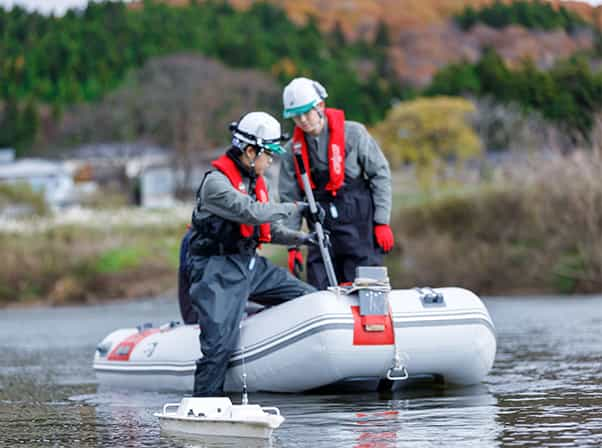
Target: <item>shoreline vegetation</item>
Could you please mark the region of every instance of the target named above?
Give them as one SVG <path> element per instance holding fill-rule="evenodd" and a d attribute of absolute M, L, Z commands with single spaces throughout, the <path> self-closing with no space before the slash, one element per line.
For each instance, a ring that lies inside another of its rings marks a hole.
<path fill-rule="evenodd" d="M 468 288 L 482 295 L 553 294 L 597 293 L 602 289 L 602 183 L 602 151 L 595 149 L 586 151 L 576 151 L 567 156 L 537 157 L 513 165 L 492 182 L 438 192 L 421 203 L 400 209 L 393 222 L 396 234 L 401 241 L 396 253 L 388 259 L 390 277 L 403 280 L 403 287 L 428 284 L 432 286 L 453 285 Z"/>
<path fill-rule="evenodd" d="M 410 288 L 416 286 L 462 286 L 483 295 L 595 293 L 602 288 L 602 185 L 602 151 L 575 152 L 568 156 L 535 157 L 497 171 L 486 181 L 460 183 L 457 179 L 419 190 L 411 172 L 394 173 L 394 210 L 392 224 L 396 238 L 396 248 L 385 259 L 394 288 Z M 0 306 L 68 305 L 160 295 L 176 289 L 179 243 L 188 222 L 192 204 L 181 204 L 175 208 L 154 210 L 128 209 L 95 211 L 73 210 L 50 217 L 0 223 L 0 245 L 5 259 L 0 273 Z M 263 253 L 279 265 L 285 266 L 286 250 L 273 246 L 264 248 Z"/>
<path fill-rule="evenodd" d="M 0 244 L 5 262 L 0 272 L 0 307 L 20 305 L 27 306 L 33 303 L 48 305 L 65 305 L 91 303 L 119 298 L 131 298 L 156 296 L 176 287 L 176 273 L 180 240 L 186 229 L 186 223 L 190 215 L 191 206 L 182 205 L 169 209 L 146 210 L 130 208 L 97 211 L 73 209 L 52 216 L 2 222 L 0 230 Z"/>

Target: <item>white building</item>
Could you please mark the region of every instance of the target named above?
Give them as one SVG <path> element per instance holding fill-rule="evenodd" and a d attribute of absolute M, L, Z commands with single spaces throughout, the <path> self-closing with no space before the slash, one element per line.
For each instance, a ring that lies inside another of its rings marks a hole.
<path fill-rule="evenodd" d="M 81 146 L 72 151 L 69 163 L 73 166 L 82 165 L 90 166 L 93 173 L 92 179 L 100 184 L 105 183 L 111 179 L 111 172 L 114 179 L 117 173 L 122 173 L 126 176 L 122 181 L 124 191 L 131 188 L 134 198 L 134 203 L 143 207 L 158 208 L 172 206 L 175 202 L 175 194 L 177 177 L 173 167 L 171 150 L 143 143 L 100 143 Z M 100 174 L 104 174 L 103 179 L 100 178 Z"/>
<path fill-rule="evenodd" d="M 16 161 L 4 163 L 0 163 L 0 183 L 7 183 L 16 184 L 21 182 L 29 184 L 34 191 L 39 192 L 43 192 L 46 202 L 52 207 L 57 208 L 70 204 L 74 199 L 74 183 L 70 174 L 61 163 L 40 159 L 21 159 Z"/>

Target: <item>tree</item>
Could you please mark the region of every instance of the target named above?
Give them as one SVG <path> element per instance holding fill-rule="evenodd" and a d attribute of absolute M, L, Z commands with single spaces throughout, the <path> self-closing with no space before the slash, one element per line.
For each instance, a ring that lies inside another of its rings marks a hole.
<path fill-rule="evenodd" d="M 75 103 L 99 102 L 125 82 L 127 74 L 140 68 L 151 59 L 181 52 L 196 52 L 219 60 L 233 67 L 258 69 L 276 74 L 282 84 L 293 76 L 303 75 L 318 79 L 329 87 L 334 85 L 332 99 L 341 107 L 349 106 L 346 111 L 350 119 L 368 122 L 383 115 L 388 102 L 382 100 L 383 92 L 393 91 L 398 81 L 389 71 L 385 50 L 366 43 L 367 52 L 356 42 L 346 42 L 340 25 L 333 30 L 334 37 L 321 34 L 317 17 L 309 17 L 305 25 L 298 25 L 291 21 L 284 10 L 266 2 L 255 2 L 246 10 L 235 9 L 230 2 L 219 0 L 196 1 L 176 7 L 156 0 L 144 0 L 139 8 L 130 8 L 121 1 L 89 2 L 82 11 L 71 10 L 62 16 L 44 16 L 15 6 L 10 11 L 0 8 L 0 102 L 12 97 L 17 104 L 23 105 L 30 99 L 59 113 Z M 359 60 L 375 67 L 380 77 L 378 89 L 365 89 L 365 79 L 355 75 L 354 64 Z M 379 40 L 384 46 L 386 26 L 382 24 Z"/>
<path fill-rule="evenodd" d="M 477 23 L 479 18 L 474 8 L 470 5 L 467 5 L 461 13 L 456 16 L 455 19 L 456 23 L 460 26 L 460 28 L 466 31 L 473 27 Z"/>
<path fill-rule="evenodd" d="M 495 28 L 502 28 L 512 24 L 520 25 L 527 28 L 548 30 L 562 28 L 571 33 L 577 29 L 590 26 L 583 18 L 562 6 L 556 8 L 547 2 L 537 1 L 514 0 L 508 3 L 497 0 L 491 4 L 477 10 L 469 5 L 465 7 L 463 11 L 455 16 L 456 23 L 464 30 L 468 30 L 477 23 L 481 22 Z"/>
<path fill-rule="evenodd" d="M 374 40 L 374 45 L 379 48 L 387 48 L 390 44 L 390 40 L 388 27 L 386 23 L 382 20 L 380 20 L 377 27 Z"/>
<path fill-rule="evenodd" d="M 451 64 L 437 72 L 432 79 L 431 83 L 425 91 L 426 94 L 431 96 L 436 95 L 453 95 L 478 94 L 481 89 L 480 80 L 476 71 L 475 65 L 465 62 L 455 64 Z"/>
<path fill-rule="evenodd" d="M 17 149 L 23 149 L 32 145 L 36 137 L 39 125 L 39 120 L 38 111 L 36 103 L 33 99 L 29 99 L 26 103 L 20 116 L 18 134 L 19 140 L 16 145 Z"/>
<path fill-rule="evenodd" d="M 19 133 L 18 132 L 20 120 L 20 114 L 17 102 L 14 98 L 10 98 L 5 101 L 0 118 L 0 147 L 13 147 L 17 146 Z"/>
<path fill-rule="evenodd" d="M 481 144 L 471 125 L 472 116 L 475 112 L 475 105 L 466 99 L 447 97 L 436 97 L 429 99 L 424 98 L 400 103 L 389 111 L 385 119 L 374 128 L 374 133 L 393 166 L 398 166 L 402 163 L 410 163 L 415 165 L 419 180 L 424 187 L 432 181 L 437 168 L 448 162 L 462 163 L 481 154 Z"/>
<path fill-rule="evenodd" d="M 229 139 L 228 123 L 238 119 L 245 111 L 262 110 L 278 114 L 280 110 L 280 87 L 273 79 L 257 71 L 249 70 L 230 70 L 220 63 L 194 54 L 187 53 L 152 59 L 141 69 L 135 72 L 121 88 L 109 95 L 98 106 L 83 105 L 66 112 L 59 138 L 63 142 L 79 142 L 128 141 L 143 139 L 173 149 L 176 163 L 188 177 L 193 164 L 207 158 L 211 151 L 224 145 Z"/>
<path fill-rule="evenodd" d="M 511 94 L 511 90 L 509 84 L 511 78 L 511 74 L 499 54 L 492 48 L 486 48 L 483 53 L 482 57 L 476 65 L 475 70 L 479 79 L 481 91 L 483 93 L 491 94 L 499 98 L 508 98 Z"/>
<path fill-rule="evenodd" d="M 331 32 L 331 39 L 332 43 L 335 48 L 342 48 L 347 44 L 346 39 L 341 23 L 337 20 Z"/>

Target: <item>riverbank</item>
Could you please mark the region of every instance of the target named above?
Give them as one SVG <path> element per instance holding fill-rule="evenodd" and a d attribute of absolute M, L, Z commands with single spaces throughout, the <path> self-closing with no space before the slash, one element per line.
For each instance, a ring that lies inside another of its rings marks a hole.
<path fill-rule="evenodd" d="M 0 225 L 0 244 L 3 256 L 3 267 L 0 271 L 0 306 L 13 305 L 27 306 L 36 303 L 59 305 L 79 303 L 91 303 L 116 298 L 127 298 L 155 296 L 175 287 L 180 238 L 184 234 L 192 206 L 184 205 L 167 210 L 156 210 L 126 209 L 97 211 L 74 209 L 47 218 L 13 221 L 3 221 Z"/>
<path fill-rule="evenodd" d="M 441 286 L 450 285 L 462 286 L 484 295 L 596 293 L 602 290 L 602 185 L 602 161 L 598 153 L 576 153 L 569 158 L 532 161 L 497 174 L 486 182 L 472 183 L 448 182 L 428 191 L 417 191 L 407 174 L 396 173 L 394 177 L 394 218 L 392 224 L 396 238 L 396 248 L 385 259 L 394 288 L 409 288 L 419 285 Z M 120 298 L 148 297 L 175 290 L 180 239 L 190 218 L 191 204 L 182 204 L 172 209 L 151 210 L 129 209 L 96 211 L 75 209 L 52 217 L 25 221 L 5 221 L 0 223 L 0 244 L 4 260 L 0 275 L 0 306 L 57 305 L 98 302 Z M 286 249 L 268 245 L 262 253 L 281 266 L 286 266 Z"/>
<path fill-rule="evenodd" d="M 175 298 L 177 287 L 177 273 L 180 243 L 190 219 L 192 204 L 183 203 L 171 208 L 148 210 L 137 208 L 123 208 L 112 210 L 70 209 L 48 217 L 40 217 L 23 220 L 0 220 L 0 245 L 4 264 L 0 270 L 0 307 L 33 307 L 43 305 L 57 306 L 76 304 L 87 304 L 162 295 L 169 291 Z M 286 265 L 286 248 L 267 245 L 261 252 L 282 267 Z"/>
<path fill-rule="evenodd" d="M 600 151 L 576 152 L 569 157 L 535 158 L 502 173 L 488 183 L 436 191 L 416 204 L 400 208 L 393 225 L 400 242 L 395 253 L 388 260 L 390 275 L 404 287 L 419 285 L 459 285 L 485 295 L 600 293 L 602 289 L 602 161 Z"/>

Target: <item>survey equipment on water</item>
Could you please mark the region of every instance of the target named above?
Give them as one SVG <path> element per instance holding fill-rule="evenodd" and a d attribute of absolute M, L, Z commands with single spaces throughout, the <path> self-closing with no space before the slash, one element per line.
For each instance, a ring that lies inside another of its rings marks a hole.
<path fill-rule="evenodd" d="M 188 397 L 182 399 L 180 403 L 169 403 L 164 405 L 162 411 L 153 415 L 159 418 L 161 429 L 167 432 L 181 435 L 198 437 L 207 436 L 268 439 L 274 430 L 280 426 L 284 420 L 278 408 L 249 404 L 234 405 L 228 397 Z"/>

